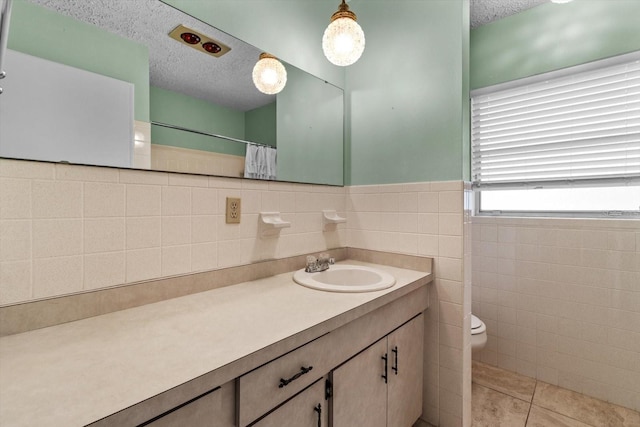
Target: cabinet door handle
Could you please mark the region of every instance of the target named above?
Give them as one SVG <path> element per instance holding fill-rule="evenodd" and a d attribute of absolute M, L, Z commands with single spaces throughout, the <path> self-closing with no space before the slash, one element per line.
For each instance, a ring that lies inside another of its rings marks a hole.
<path fill-rule="evenodd" d="M 322 411 L 321 404 L 318 404 L 317 407 L 314 407 L 314 411 L 317 412 L 318 416 L 318 422 L 317 426 L 320 427 L 322 427 Z"/>
<path fill-rule="evenodd" d="M 398 375 L 398 348 L 396 345 L 392 350 L 392 351 L 394 354 L 394 364 L 392 367 L 392 369 L 395 373 L 395 375 Z"/>
<path fill-rule="evenodd" d="M 388 375 L 387 377 L 388 368 L 388 359 L 387 354 L 386 352 L 384 356 L 382 356 L 382 360 L 384 361 L 384 370 L 382 376 L 383 380 L 384 378 L 385 385 L 388 381 Z"/>
<path fill-rule="evenodd" d="M 290 383 L 301 377 L 302 375 L 306 374 L 312 370 L 314 366 L 309 366 L 308 368 L 304 367 L 301 367 L 301 370 L 290 378 L 289 379 L 285 379 L 281 378 L 280 381 L 279 388 L 282 388 L 286 386 Z"/>

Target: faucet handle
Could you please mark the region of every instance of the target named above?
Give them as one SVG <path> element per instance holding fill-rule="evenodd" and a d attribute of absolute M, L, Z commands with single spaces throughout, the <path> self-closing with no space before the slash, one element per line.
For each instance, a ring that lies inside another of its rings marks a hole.
<path fill-rule="evenodd" d="M 306 257 L 306 265 L 309 266 L 315 264 L 317 261 L 316 257 L 310 255 Z"/>

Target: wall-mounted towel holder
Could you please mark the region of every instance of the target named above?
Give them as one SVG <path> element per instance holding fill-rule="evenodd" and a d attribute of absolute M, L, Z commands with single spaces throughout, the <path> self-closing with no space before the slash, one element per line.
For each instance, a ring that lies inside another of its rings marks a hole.
<path fill-rule="evenodd" d="M 259 231 L 260 237 L 266 238 L 278 236 L 283 228 L 291 227 L 291 223 L 282 219 L 280 212 L 261 212 L 259 218 Z"/>
<path fill-rule="evenodd" d="M 337 227 L 337 223 L 344 223 L 347 221 L 346 218 L 338 216 L 336 210 L 323 210 L 323 231 L 334 231 Z"/>

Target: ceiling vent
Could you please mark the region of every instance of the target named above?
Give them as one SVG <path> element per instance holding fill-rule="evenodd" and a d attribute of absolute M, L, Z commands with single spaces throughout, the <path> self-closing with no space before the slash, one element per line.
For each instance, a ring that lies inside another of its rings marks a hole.
<path fill-rule="evenodd" d="M 215 57 L 219 57 L 225 54 L 231 50 L 231 48 L 220 42 L 204 35 L 183 25 L 179 25 L 173 30 L 169 34 L 170 37 L 201 52 L 211 55 Z"/>

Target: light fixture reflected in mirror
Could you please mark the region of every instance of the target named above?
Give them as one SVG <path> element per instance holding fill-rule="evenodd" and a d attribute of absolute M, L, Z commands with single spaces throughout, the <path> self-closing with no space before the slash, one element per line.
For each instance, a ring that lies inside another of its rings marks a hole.
<path fill-rule="evenodd" d="M 365 47 L 365 38 L 363 30 L 357 22 L 355 13 L 349 10 L 349 6 L 342 0 L 338 11 L 333 14 L 330 23 L 326 29 L 323 36 L 322 45 L 324 53 L 328 60 L 332 63 L 339 66 L 347 66 L 353 64 L 359 59 L 363 52 Z"/>
<path fill-rule="evenodd" d="M 287 79 L 287 73 L 283 64 L 275 57 L 267 53 L 262 53 L 259 60 L 254 66 L 252 74 L 253 81 L 257 89 L 261 92 L 269 95 L 278 93 L 285 87 Z"/>

